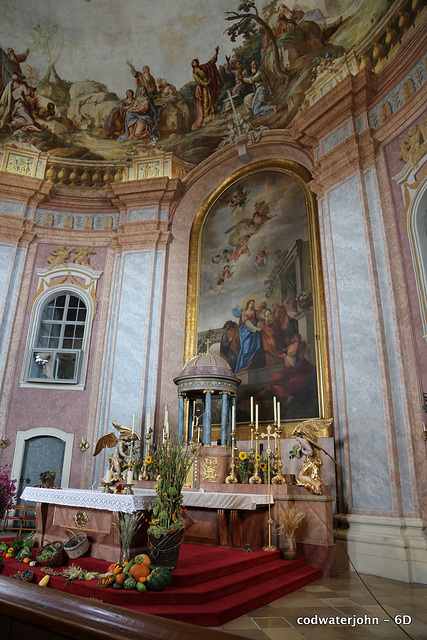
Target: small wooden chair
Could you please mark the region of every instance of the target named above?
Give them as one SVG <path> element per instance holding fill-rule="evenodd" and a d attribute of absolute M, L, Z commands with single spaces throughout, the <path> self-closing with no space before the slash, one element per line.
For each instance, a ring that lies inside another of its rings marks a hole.
<path fill-rule="evenodd" d="M 35 507 L 28 505 L 24 505 L 26 507 L 21 519 L 21 526 L 18 535 L 26 534 L 27 532 L 36 530 L 36 512 Z"/>
<path fill-rule="evenodd" d="M 26 504 L 15 504 L 10 507 L 5 513 L 3 525 L 2 532 L 3 533 L 7 531 L 16 531 L 20 532 L 22 529 L 22 519 L 25 514 L 27 506 Z"/>

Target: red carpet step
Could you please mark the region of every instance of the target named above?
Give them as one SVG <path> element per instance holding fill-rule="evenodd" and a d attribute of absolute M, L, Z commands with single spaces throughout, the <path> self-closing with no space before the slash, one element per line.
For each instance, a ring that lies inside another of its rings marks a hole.
<path fill-rule="evenodd" d="M 280 551 L 266 552 L 259 549 L 252 552 L 182 543 L 178 565 L 174 571 L 171 585 L 164 592 L 140 592 L 96 587 L 97 580 L 87 581 L 75 581 L 67 584 L 63 577 L 51 576 L 49 588 L 81 596 L 100 599 L 105 602 L 131 609 L 203 626 L 219 626 L 321 578 L 321 569 L 307 567 L 304 558 L 299 558 L 294 561 L 280 560 Z M 82 557 L 75 560 L 67 559 L 67 565 L 73 564 L 92 571 L 105 572 L 109 563 L 88 557 Z M 19 570 L 24 570 L 29 567 L 13 559 L 6 560 L 1 575 L 12 575 Z M 39 567 L 34 567 L 38 582 L 44 574 Z M 61 567 L 55 570 L 61 572 Z"/>

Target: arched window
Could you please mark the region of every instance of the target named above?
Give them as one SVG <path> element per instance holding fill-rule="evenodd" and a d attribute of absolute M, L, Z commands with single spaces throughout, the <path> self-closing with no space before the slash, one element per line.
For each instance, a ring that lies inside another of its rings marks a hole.
<path fill-rule="evenodd" d="M 35 342 L 31 352 L 28 381 L 38 382 L 42 381 L 68 383 L 74 384 L 78 382 L 84 342 L 87 316 L 87 310 L 85 302 L 76 294 L 63 292 L 49 298 L 43 306 L 40 313 Z"/>

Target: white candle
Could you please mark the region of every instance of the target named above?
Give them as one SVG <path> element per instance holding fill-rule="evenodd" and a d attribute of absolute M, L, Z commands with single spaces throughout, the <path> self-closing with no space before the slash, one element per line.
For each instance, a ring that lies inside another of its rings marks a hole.
<path fill-rule="evenodd" d="M 257 432 L 258 430 L 258 403 L 255 407 L 255 426 Z"/>
<path fill-rule="evenodd" d="M 131 469 L 129 469 L 127 473 L 127 484 L 132 484 L 133 480 L 133 470 Z"/>
<path fill-rule="evenodd" d="M 146 417 L 145 431 L 147 435 L 149 433 L 151 426 L 151 406 L 148 410 Z"/>
<path fill-rule="evenodd" d="M 250 415 L 251 423 L 253 423 L 253 398 L 251 395 L 250 402 Z"/>
<path fill-rule="evenodd" d="M 251 449 L 253 449 L 253 428 L 251 428 Z"/>
<path fill-rule="evenodd" d="M 169 422 L 167 422 L 165 426 L 165 432 L 167 437 L 169 437 Z"/>
<path fill-rule="evenodd" d="M 111 483 L 112 479 L 112 473 L 111 469 L 108 469 L 105 475 L 104 483 Z"/>
<path fill-rule="evenodd" d="M 277 403 L 277 415 L 278 427 L 280 430 L 280 403 L 281 402 Z"/>
<path fill-rule="evenodd" d="M 277 402 L 276 397 L 273 397 L 274 416 L 274 422 L 276 422 L 277 416 Z"/>
<path fill-rule="evenodd" d="M 235 407 L 236 406 L 232 405 L 232 413 L 231 426 L 231 430 L 234 431 L 235 417 Z"/>
<path fill-rule="evenodd" d="M 165 405 L 164 420 L 164 425 L 165 427 L 168 423 L 168 409 L 167 405 Z"/>

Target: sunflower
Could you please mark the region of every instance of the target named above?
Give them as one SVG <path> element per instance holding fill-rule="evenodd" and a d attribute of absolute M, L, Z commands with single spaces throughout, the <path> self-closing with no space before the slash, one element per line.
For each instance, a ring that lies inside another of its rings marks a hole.
<path fill-rule="evenodd" d="M 151 457 L 148 454 L 145 459 L 146 464 L 150 464 L 152 461 Z"/>
<path fill-rule="evenodd" d="M 256 461 L 259 462 L 261 461 L 261 457 L 258 453 L 255 457 Z"/>
<path fill-rule="evenodd" d="M 265 471 L 267 470 L 267 466 L 265 462 L 261 462 L 260 465 L 260 470 L 264 472 Z"/>
<path fill-rule="evenodd" d="M 242 461 L 246 460 L 247 456 L 246 452 L 242 451 L 239 454 L 239 459 Z"/>

